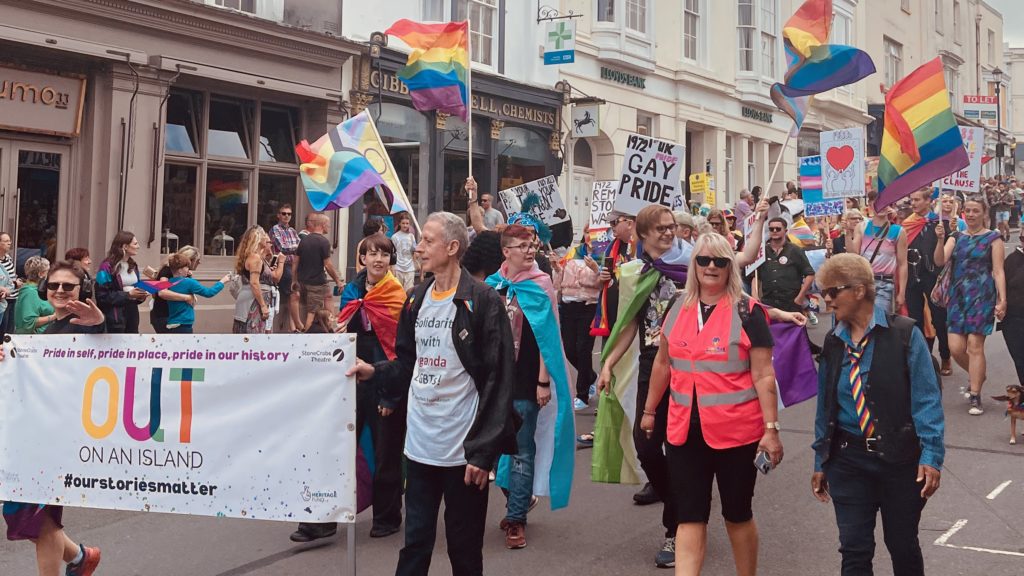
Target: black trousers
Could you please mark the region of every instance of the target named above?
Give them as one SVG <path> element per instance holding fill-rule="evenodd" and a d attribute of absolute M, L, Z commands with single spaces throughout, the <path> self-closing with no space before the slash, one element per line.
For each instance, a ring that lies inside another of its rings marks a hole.
<path fill-rule="evenodd" d="M 1024 385 L 1024 318 L 1007 316 L 1001 324 L 1000 324 L 1005 343 L 1014 363 L 1019 383 Z"/>
<path fill-rule="evenodd" d="M 373 481 L 373 526 L 384 528 L 397 528 L 402 522 L 402 494 L 403 484 L 402 469 L 404 442 L 406 427 L 406 409 L 404 401 L 400 403 L 393 413 L 386 417 L 379 414 L 377 396 L 371 384 L 359 383 L 357 389 L 357 429 L 361 435 L 364 427 L 368 427 L 373 442 L 375 467 Z"/>
<path fill-rule="evenodd" d="M 922 552 L 918 538 L 918 529 L 922 510 L 926 502 L 920 495 L 923 484 L 916 481 L 918 463 L 892 464 L 882 461 L 877 454 L 865 452 L 864 448 L 840 445 L 833 449 L 831 457 L 823 466 L 833 502 L 838 526 L 842 559 L 842 576 L 872 576 L 875 545 L 875 530 L 877 515 L 881 513 L 885 546 L 890 552 L 894 576 L 924 576 Z"/>
<path fill-rule="evenodd" d="M 566 356 L 571 365 L 577 370 L 576 389 L 576 397 L 585 402 L 589 402 L 589 388 L 596 380 L 596 374 L 593 367 L 593 350 L 595 337 L 590 335 L 590 327 L 595 317 L 597 305 L 580 302 L 564 302 L 560 308 L 561 335 Z"/>
<path fill-rule="evenodd" d="M 929 301 L 930 294 L 935 284 L 935 279 L 930 282 L 924 281 L 909 281 L 905 293 L 906 303 L 910 317 L 917 321 L 918 326 L 924 334 L 924 304 Z M 951 359 L 951 354 L 948 341 L 947 314 L 946 309 L 929 302 L 932 324 L 935 329 L 939 346 L 940 358 L 945 359 Z M 928 339 L 929 351 L 931 351 L 935 339 Z"/>
<path fill-rule="evenodd" d="M 16 300 L 14 299 L 7 299 L 7 307 L 1 319 L 0 317 L 0 340 L 7 334 L 15 334 L 15 324 L 14 320 Z"/>
<path fill-rule="evenodd" d="M 435 543 L 439 510 L 443 498 L 445 505 L 444 517 L 447 547 L 453 576 L 481 576 L 483 572 L 483 548 L 488 498 L 488 487 L 466 486 L 464 479 L 467 466 L 447 467 L 429 466 L 408 459 L 407 470 L 405 544 L 400 553 L 396 576 L 427 576 Z"/>
<path fill-rule="evenodd" d="M 667 436 L 668 402 L 669 394 L 667 390 L 658 406 L 656 412 L 654 429 L 650 437 L 639 428 L 648 395 L 649 385 L 653 363 L 653 356 L 646 358 L 642 356 L 639 363 L 637 402 L 633 431 L 633 437 L 640 465 L 663 504 L 662 519 L 666 532 L 666 537 L 674 536 L 677 528 L 676 514 L 669 477 L 669 465 L 664 449 Z"/>

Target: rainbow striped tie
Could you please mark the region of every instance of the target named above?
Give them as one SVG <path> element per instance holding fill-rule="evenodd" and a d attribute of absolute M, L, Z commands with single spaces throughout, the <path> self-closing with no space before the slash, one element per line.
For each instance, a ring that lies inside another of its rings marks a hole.
<path fill-rule="evenodd" d="M 866 348 L 867 336 L 861 340 L 860 346 L 854 347 L 847 346 L 847 350 L 851 360 L 850 379 L 855 406 L 858 417 L 858 421 L 861 432 L 867 437 L 874 437 L 874 422 L 870 411 L 866 404 L 866 399 L 863 389 L 860 366 L 860 361 Z"/>

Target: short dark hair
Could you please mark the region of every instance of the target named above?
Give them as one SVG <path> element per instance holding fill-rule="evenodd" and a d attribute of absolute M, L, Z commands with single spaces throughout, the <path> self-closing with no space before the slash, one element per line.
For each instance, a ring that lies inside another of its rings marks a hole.
<path fill-rule="evenodd" d="M 280 205 L 278 209 L 279 211 L 285 209 L 287 209 L 292 210 L 293 208 L 291 204 L 289 203 L 285 203 L 281 205 Z"/>
<path fill-rule="evenodd" d="M 365 238 L 360 244 L 358 252 L 360 256 L 365 256 L 370 250 L 383 252 L 389 255 L 396 254 L 396 249 L 391 239 L 383 234 L 374 234 Z"/>
<path fill-rule="evenodd" d="M 770 219 L 768 223 L 769 226 L 773 223 L 777 222 L 782 224 L 784 228 L 784 229 L 788 229 L 788 223 L 784 218 L 780 217 L 773 217 L 775 218 Z"/>
<path fill-rule="evenodd" d="M 375 218 L 369 218 L 364 222 L 362 230 L 363 236 L 365 238 L 376 234 L 381 231 L 382 220 Z"/>
<path fill-rule="evenodd" d="M 80 282 L 84 282 L 86 275 L 84 271 L 78 266 L 70 262 L 64 261 L 58 261 L 49 268 L 46 274 L 46 282 L 55 273 L 59 271 L 68 271 L 77 277 Z"/>
<path fill-rule="evenodd" d="M 65 255 L 65 261 L 80 261 L 90 256 L 88 249 L 83 247 L 76 247 L 68 250 Z"/>

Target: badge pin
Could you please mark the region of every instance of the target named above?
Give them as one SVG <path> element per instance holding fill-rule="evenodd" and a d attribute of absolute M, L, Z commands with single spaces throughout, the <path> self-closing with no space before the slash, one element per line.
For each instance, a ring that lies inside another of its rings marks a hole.
<path fill-rule="evenodd" d="M 779 263 L 783 265 L 787 264 L 789 260 L 788 261 L 788 257 L 784 256 L 783 256 L 779 258 Z"/>

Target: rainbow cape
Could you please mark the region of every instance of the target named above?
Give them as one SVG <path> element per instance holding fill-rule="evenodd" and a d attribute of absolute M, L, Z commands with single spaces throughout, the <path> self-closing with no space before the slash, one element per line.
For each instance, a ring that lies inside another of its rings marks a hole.
<path fill-rule="evenodd" d="M 969 165 L 969 157 L 950 105 L 941 58 L 935 58 L 896 83 L 886 95 L 886 109 L 880 159 L 878 169 L 878 197 L 874 204 L 876 210 L 886 207 L 911 193 Z"/>
<path fill-rule="evenodd" d="M 392 360 L 396 358 L 395 346 L 398 322 L 402 307 L 406 300 L 406 294 L 397 278 L 389 270 L 383 279 L 370 290 L 366 291 L 366 271 L 364 270 L 351 282 L 346 285 L 341 297 L 338 321 L 339 325 L 346 324 L 360 311 L 380 343 L 388 359 Z"/>
<path fill-rule="evenodd" d="M 470 67 L 469 50 L 469 21 L 440 23 L 420 23 L 402 19 L 393 24 L 385 33 L 399 38 L 412 49 L 406 66 L 398 71 L 397 76 L 408 86 L 414 107 L 420 111 L 436 110 L 458 116 L 466 122 L 469 108 L 467 80 Z"/>
<path fill-rule="evenodd" d="M 549 276 L 534 265 L 533 269 L 513 276 L 508 273 L 507 263 L 503 263 L 499 271 L 487 278 L 485 282 L 496 290 L 508 288 L 508 296 L 516 299 L 535 336 L 542 358 L 551 378 L 551 403 L 539 411 L 535 435 L 536 447 L 533 494 L 539 496 L 550 496 L 552 511 L 566 507 L 569 502 L 574 469 L 575 453 L 574 418 L 572 404 L 574 396 L 570 386 L 557 313 L 557 296 Z M 507 454 L 500 457 L 496 480 L 499 486 L 508 487 L 511 459 Z M 536 377 L 536 375 L 519 375 L 524 378 Z"/>
<path fill-rule="evenodd" d="M 796 133 L 802 125 L 811 102 L 807 97 L 856 82 L 875 72 L 875 67 L 868 53 L 851 46 L 828 44 L 832 20 L 832 0 L 806 0 L 782 28 L 787 62 L 787 70 L 783 83 L 775 83 L 769 92 L 774 103 L 794 120 Z"/>
<path fill-rule="evenodd" d="M 374 189 L 391 214 L 410 210 L 411 205 L 408 200 L 369 112 L 364 111 L 340 124 L 311 145 L 305 139 L 295 148 L 301 162 L 300 173 L 308 199 L 315 210 L 336 209 L 347 207 L 369 190 Z"/>
<path fill-rule="evenodd" d="M 908 245 L 914 242 L 918 235 L 925 229 L 928 224 L 938 222 L 938 215 L 930 211 L 925 218 L 913 212 L 900 223 L 900 224 L 906 232 Z"/>
<path fill-rule="evenodd" d="M 594 320 L 591 325 L 590 335 L 597 337 L 607 337 L 611 332 L 611 321 L 608 308 L 608 302 L 610 283 L 604 285 L 598 295 L 597 310 Z M 620 265 L 632 259 L 630 245 L 615 238 L 608 247 L 603 259 L 603 266 L 608 268 L 614 278 Z"/>

